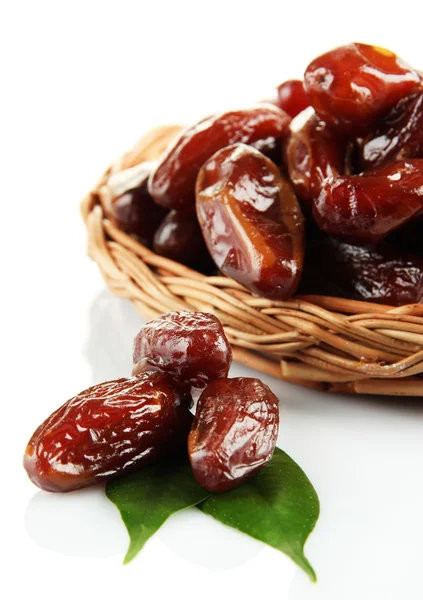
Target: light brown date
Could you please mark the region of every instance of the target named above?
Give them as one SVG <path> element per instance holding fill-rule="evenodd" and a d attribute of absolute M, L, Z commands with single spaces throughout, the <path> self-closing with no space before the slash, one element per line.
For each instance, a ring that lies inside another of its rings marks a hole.
<path fill-rule="evenodd" d="M 275 164 L 255 149 L 243 144 L 236 144 L 221 150 L 209 159 L 200 171 L 197 181 L 197 214 L 209 252 L 220 270 L 258 295 L 276 299 L 287 299 L 294 294 L 301 276 L 304 252 L 304 220 L 296 197 L 289 183 L 280 173 Z"/>

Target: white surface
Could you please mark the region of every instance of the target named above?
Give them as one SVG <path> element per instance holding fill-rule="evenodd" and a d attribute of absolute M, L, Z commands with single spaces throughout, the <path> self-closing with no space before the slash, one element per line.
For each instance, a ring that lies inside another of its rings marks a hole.
<path fill-rule="evenodd" d="M 132 339 L 143 321 L 127 303 L 112 297 L 85 253 L 85 234 L 78 210 L 79 199 L 109 162 L 127 148 L 152 124 L 163 122 L 189 122 L 217 108 L 236 106 L 269 96 L 272 86 L 289 77 L 300 75 L 309 60 L 330 47 L 356 39 L 390 47 L 422 68 L 421 21 L 410 2 L 389 10 L 387 2 L 313 3 L 253 2 L 76 2 L 3 2 L 0 10 L 1 94 L 1 236 L 2 284 L 1 337 L 3 350 L 1 388 L 1 538 L 3 598 L 83 599 L 142 598 L 228 599 L 351 600 L 422 600 L 423 404 L 419 401 L 337 397 L 315 394 L 265 377 L 282 402 L 280 446 L 299 462 L 314 483 L 321 499 L 321 518 L 305 549 L 320 581 L 315 586 L 284 556 L 191 511 L 172 518 L 127 568 L 121 565 L 127 538 L 116 511 L 97 488 L 60 497 L 40 492 L 27 480 L 20 461 L 27 440 L 40 421 L 73 394 L 95 382 L 129 374 Z M 235 364 L 232 375 L 248 372 Z"/>

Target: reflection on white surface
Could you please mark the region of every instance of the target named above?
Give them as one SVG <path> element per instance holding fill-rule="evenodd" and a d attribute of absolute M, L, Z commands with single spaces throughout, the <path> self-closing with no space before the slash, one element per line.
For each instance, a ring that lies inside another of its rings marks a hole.
<path fill-rule="evenodd" d="M 133 340 L 141 327 L 146 320 L 134 309 L 130 302 L 113 296 L 110 291 L 105 289 L 102 293 L 97 296 L 92 303 L 89 310 L 89 333 L 83 348 L 83 353 L 86 357 L 92 370 L 93 384 L 121 377 L 131 377 Z"/>
<path fill-rule="evenodd" d="M 36 544 L 44 548 L 57 553 L 69 556 L 94 557 L 102 558 L 122 554 L 125 550 L 127 542 L 127 536 L 116 509 L 104 494 L 104 486 L 95 487 L 63 494 L 56 494 L 40 491 L 33 496 L 27 507 L 25 515 L 25 527 L 28 534 Z"/>

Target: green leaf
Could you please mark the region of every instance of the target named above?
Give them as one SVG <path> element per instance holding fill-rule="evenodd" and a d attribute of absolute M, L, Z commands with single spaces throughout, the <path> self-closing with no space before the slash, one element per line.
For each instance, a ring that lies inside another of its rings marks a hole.
<path fill-rule="evenodd" d="M 174 460 L 164 461 L 124 476 L 109 481 L 106 487 L 106 495 L 117 507 L 128 531 L 130 542 L 129 548 L 123 563 L 129 563 L 143 547 L 146 542 L 161 526 L 171 515 L 181 510 L 195 505 L 206 499 L 210 495 L 194 479 L 187 456 L 183 456 Z"/>
<path fill-rule="evenodd" d="M 130 545 L 124 560 L 125 564 L 134 558 L 148 540 L 171 515 L 185 508 L 197 505 L 203 512 L 228 525 L 287 554 L 315 581 L 316 577 L 314 571 L 303 552 L 304 545 L 316 522 L 319 514 L 319 502 L 315 490 L 302 470 L 286 453 L 277 448 L 270 463 L 254 477 L 237 488 L 221 494 L 210 494 L 195 481 L 186 455 L 176 459 L 162 462 L 108 482 L 106 489 L 107 497 L 118 507 L 129 534 Z"/>
<path fill-rule="evenodd" d="M 316 574 L 303 553 L 304 545 L 319 516 L 319 500 L 314 488 L 300 467 L 283 451 L 276 448 L 272 460 L 254 477 L 239 487 L 224 493 L 212 495 L 198 507 L 205 513 L 225 524 L 269 545 L 286 554 L 307 573 L 312 581 L 316 581 Z"/>

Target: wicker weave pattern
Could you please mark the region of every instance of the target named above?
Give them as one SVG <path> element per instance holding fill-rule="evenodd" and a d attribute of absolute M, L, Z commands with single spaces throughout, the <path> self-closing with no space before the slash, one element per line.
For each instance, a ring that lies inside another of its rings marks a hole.
<path fill-rule="evenodd" d="M 104 175 L 94 190 L 84 198 L 81 208 L 88 232 L 88 253 L 98 265 L 108 286 L 114 294 L 129 299 L 145 317 L 151 318 L 172 310 L 197 310 L 214 313 L 222 322 L 238 361 L 291 382 L 322 390 L 340 392 L 423 396 L 423 379 L 417 376 L 423 372 L 423 305 L 411 305 L 395 308 L 376 304 L 319 296 L 305 296 L 282 302 L 258 298 L 237 283 L 223 276 L 207 277 L 175 262 L 157 255 L 118 229 L 105 215 L 102 190 L 110 173 L 145 160 L 156 159 L 177 131 L 176 127 L 163 127 L 151 132 L 137 144 L 136 149 L 123 157 Z"/>

